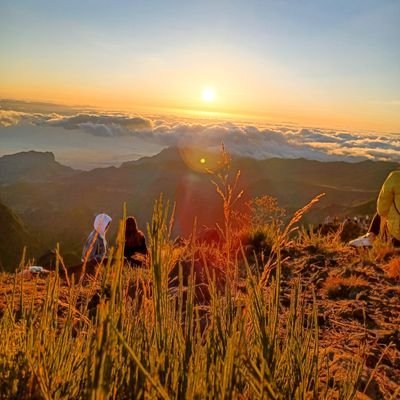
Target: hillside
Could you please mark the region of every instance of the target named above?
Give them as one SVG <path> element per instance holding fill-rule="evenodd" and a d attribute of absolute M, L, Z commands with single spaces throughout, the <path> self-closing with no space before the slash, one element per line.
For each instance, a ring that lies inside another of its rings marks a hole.
<path fill-rule="evenodd" d="M 6 322 L 0 326 L 0 358 L 13 372 L 12 378 L 0 369 L 0 393 L 17 393 L 20 399 L 43 393 L 60 394 L 66 388 L 78 397 L 99 387 L 98 381 L 87 377 L 94 363 L 102 376 L 102 386 L 136 398 L 143 392 L 152 397 L 152 386 L 148 384 L 151 377 L 174 398 L 205 398 L 211 389 L 214 398 L 220 398 L 228 381 L 237 396 L 248 399 L 261 397 L 263 383 L 270 385 L 265 398 L 290 398 L 292 391 L 304 391 L 304 398 L 310 398 L 313 391 L 317 399 L 375 400 L 398 399 L 400 383 L 400 339 L 398 327 L 400 322 L 400 253 L 381 244 L 370 250 L 356 251 L 341 245 L 334 236 L 313 236 L 301 235 L 282 249 L 281 280 L 278 303 L 274 303 L 274 269 L 265 274 L 245 272 L 243 261 L 235 260 L 240 278 L 219 285 L 215 293 L 201 271 L 201 263 L 195 262 L 197 278 L 192 305 L 190 289 L 178 290 L 171 281 L 160 288 L 168 293 L 169 302 L 163 303 L 163 313 L 157 314 L 157 296 L 153 297 L 156 268 L 169 269 L 179 253 L 183 276 L 189 275 L 191 259 L 200 249 L 187 246 L 174 248 L 175 258 L 168 258 L 168 251 L 162 252 L 161 265 L 148 263 L 144 270 L 121 267 L 115 259 L 112 274 L 102 267 L 98 276 L 71 288 L 64 280 L 55 280 L 54 276 L 0 275 L 0 317 Z M 215 264 L 216 249 L 203 248 L 210 268 L 227 268 L 220 253 L 219 264 Z M 49 377 L 40 385 L 35 375 L 40 372 Z M 137 375 L 142 368 L 151 373 L 138 379 Z M 276 314 L 278 318 L 276 338 L 272 322 Z M 41 346 L 57 349 L 57 353 L 40 350 Z M 252 272 L 256 266 L 250 255 L 248 261 Z M 6 328 L 15 333 L 7 340 Z M 33 359 L 40 360 L 40 365 L 26 362 Z M 6 321 L 23 321 L 20 326 Z M 189 303 L 183 310 L 176 305 Z M 55 368 L 58 358 L 65 361 Z M 228 273 L 223 269 L 223 283 Z M 254 282 L 265 288 L 261 292 Z M 161 248 L 167 249 L 169 245 L 166 241 Z M 225 376 L 228 366 L 232 372 Z M 256 362 L 264 366 L 256 369 Z M 21 347 L 25 342 L 34 344 Z"/>
<path fill-rule="evenodd" d="M 117 221 L 121 214 L 123 202 L 127 203 L 127 213 L 135 215 L 142 229 L 146 230 L 146 224 L 151 215 L 154 200 L 162 191 L 166 198 L 176 202 L 176 218 L 175 233 L 186 236 L 192 231 L 193 220 L 197 217 L 198 225 L 214 226 L 215 222 L 221 222 L 222 208 L 220 199 L 210 181 L 212 177 L 205 172 L 205 168 L 214 169 L 217 164 L 217 155 L 199 150 L 168 148 L 157 155 L 126 163 L 118 167 L 101 168 L 88 171 L 75 171 L 58 164 L 51 153 L 22 153 L 1 158 L 1 177 L 7 184 L 0 185 L 0 195 L 4 203 L 20 216 L 30 231 L 35 232 L 43 245 L 42 250 L 53 248 L 58 240 L 66 251 L 73 252 L 78 257 L 82 244 L 91 228 L 94 215 L 100 212 L 107 212 Z M 318 224 L 328 215 L 342 218 L 366 212 L 372 213 L 377 195 L 381 185 L 389 172 L 398 166 L 393 163 L 364 161 L 359 163 L 321 162 L 299 159 L 276 159 L 258 160 L 247 158 L 232 158 L 232 170 L 241 170 L 240 185 L 244 192 L 239 208 L 246 200 L 267 194 L 277 198 L 280 205 L 292 212 L 320 193 L 325 191 L 326 195 L 321 202 L 307 217 L 306 223 Z M 115 233 L 117 224 L 113 222 L 110 232 L 111 238 Z M 204 165 L 200 163 L 201 158 L 205 161 Z"/>
<path fill-rule="evenodd" d="M 14 212 L 3 204 L 0 203 L 0 271 L 12 271 L 17 267 L 21 260 L 24 246 L 30 246 L 32 251 L 37 250 L 37 241 L 27 231 L 22 221 L 16 216 Z"/>

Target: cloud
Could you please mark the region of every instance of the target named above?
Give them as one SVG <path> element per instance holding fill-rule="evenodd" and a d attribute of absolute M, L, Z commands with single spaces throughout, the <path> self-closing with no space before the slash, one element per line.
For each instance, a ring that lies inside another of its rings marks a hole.
<path fill-rule="evenodd" d="M 7 127 L 15 125 L 19 123 L 21 119 L 21 113 L 15 111 L 3 110 L 0 109 L 0 125 L 4 127 Z"/>
<path fill-rule="evenodd" d="M 71 116 L 56 116 L 46 121 L 43 121 L 44 125 L 64 127 L 66 129 L 81 129 L 97 136 L 115 136 L 128 135 L 138 130 L 148 129 L 152 127 L 152 123 L 151 120 L 140 117 L 133 117 L 125 115 L 103 114 L 91 114 L 83 113 Z"/>
<path fill-rule="evenodd" d="M 258 126 L 227 122 L 192 122 L 185 120 L 151 117 L 134 116 L 127 114 L 76 110 L 63 113 L 51 112 L 28 112 L 0 108 L 0 125 L 7 127 L 23 124 L 29 124 L 39 127 L 54 127 L 63 128 L 68 131 L 77 131 L 94 136 L 102 140 L 113 139 L 124 138 L 124 146 L 127 140 L 140 146 L 147 142 L 153 149 L 171 146 L 188 146 L 203 147 L 211 150 L 219 148 L 222 141 L 231 153 L 259 159 L 274 157 L 291 158 L 304 158 L 322 161 L 344 161 L 379 160 L 400 162 L 400 135 L 362 133 L 280 125 Z"/>

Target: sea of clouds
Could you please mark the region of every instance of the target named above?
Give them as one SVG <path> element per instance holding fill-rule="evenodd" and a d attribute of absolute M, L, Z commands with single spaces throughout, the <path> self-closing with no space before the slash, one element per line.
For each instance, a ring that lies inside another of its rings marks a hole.
<path fill-rule="evenodd" d="M 230 153 L 260 159 L 273 157 L 290 158 L 304 158 L 322 161 L 345 161 L 354 162 L 368 159 L 400 162 L 400 134 L 382 134 L 300 127 L 292 125 L 273 124 L 260 126 L 250 124 L 221 121 L 203 120 L 199 122 L 194 120 L 164 117 L 152 117 L 134 116 L 122 113 L 109 113 L 94 111 L 70 110 L 66 113 L 60 112 L 30 112 L 2 107 L 0 111 L 0 145 L 3 133 L 12 128 L 17 132 L 18 127 L 31 127 L 41 131 L 44 136 L 47 131 L 49 138 L 54 128 L 59 133 L 61 128 L 66 141 L 68 141 L 68 132 L 80 133 L 86 147 L 96 147 L 96 143 L 109 143 L 110 160 L 108 164 L 116 164 L 122 159 L 111 154 L 119 143 L 126 148 L 131 143 L 135 151 L 129 154 L 134 158 L 151 155 L 168 146 L 193 146 L 211 149 L 219 148 L 222 141 Z M 33 149 L 35 144 L 33 139 L 31 144 Z M 129 158 L 128 152 L 125 158 Z"/>

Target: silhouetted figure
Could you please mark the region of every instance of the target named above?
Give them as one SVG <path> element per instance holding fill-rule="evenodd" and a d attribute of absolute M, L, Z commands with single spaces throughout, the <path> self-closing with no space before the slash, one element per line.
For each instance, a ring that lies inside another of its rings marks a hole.
<path fill-rule="evenodd" d="M 95 261 L 99 262 L 106 256 L 107 248 L 107 242 L 105 236 L 109 226 L 112 220 L 112 218 L 106 214 L 103 213 L 96 216 L 94 223 L 94 229 L 89 235 L 87 239 L 83 249 L 81 261 L 85 263 Z"/>
<path fill-rule="evenodd" d="M 129 264 L 130 266 L 141 267 L 143 262 L 143 258 L 147 255 L 148 251 L 144 234 L 139 230 L 138 230 L 136 221 L 134 217 L 132 215 L 126 219 L 125 237 L 125 241 L 124 256 Z"/>

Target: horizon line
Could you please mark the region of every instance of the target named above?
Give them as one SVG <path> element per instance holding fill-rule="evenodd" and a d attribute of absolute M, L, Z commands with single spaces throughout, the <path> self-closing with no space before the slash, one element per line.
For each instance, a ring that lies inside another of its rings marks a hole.
<path fill-rule="evenodd" d="M 400 135 L 400 130 L 385 130 L 369 129 L 336 125 L 332 124 L 303 123 L 290 119 L 281 118 L 277 116 L 273 117 L 258 113 L 251 114 L 235 112 L 204 110 L 190 108 L 158 106 L 113 106 L 82 104 L 78 104 L 45 99 L 16 98 L 12 98 L 8 97 L 0 97 L 0 102 L 18 102 L 28 104 L 32 104 L 64 107 L 74 109 L 83 109 L 98 111 L 105 111 L 123 113 L 133 113 L 149 117 L 154 116 L 174 117 L 178 119 L 202 120 L 202 119 L 218 121 L 228 121 L 240 124 L 247 123 L 254 123 L 255 126 L 269 125 L 276 124 L 293 126 L 299 128 L 306 128 L 326 130 L 334 130 L 346 132 L 353 132 L 371 134 L 377 134 Z M 12 110 L 3 110 L 7 112 Z M 1 103 L 0 110 L 2 110 Z"/>

